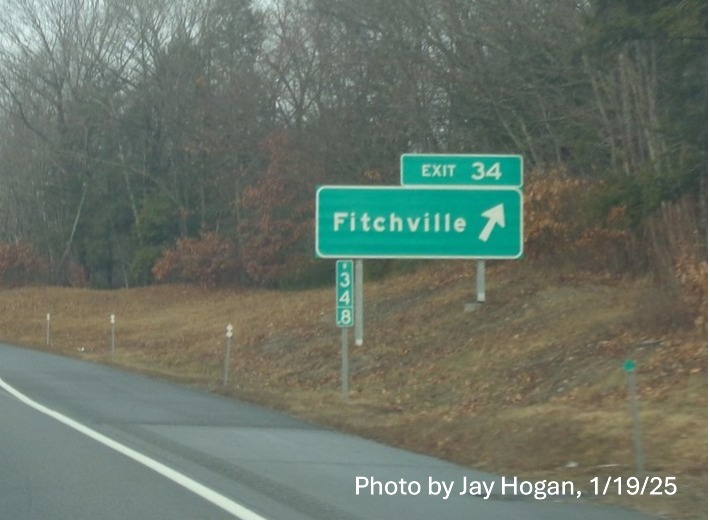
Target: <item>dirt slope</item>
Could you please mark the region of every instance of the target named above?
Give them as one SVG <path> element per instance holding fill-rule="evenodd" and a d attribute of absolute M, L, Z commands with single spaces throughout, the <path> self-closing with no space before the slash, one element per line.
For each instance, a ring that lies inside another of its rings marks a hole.
<path fill-rule="evenodd" d="M 351 349 L 351 399 L 344 404 L 340 397 L 340 331 L 334 324 L 334 289 L 287 292 L 206 290 L 184 286 L 166 286 L 106 292 L 55 288 L 29 288 L 4 291 L 0 304 L 0 340 L 45 348 L 45 313 L 52 312 L 51 349 L 97 361 L 113 363 L 260 402 L 335 427 L 486 470 L 537 479 L 575 480 L 582 489 L 591 490 L 590 478 L 635 475 L 624 359 L 635 359 L 647 475 L 676 478 L 678 493 L 674 496 L 609 496 L 593 500 L 625 504 L 669 518 L 707 518 L 707 333 L 687 321 L 678 306 L 648 280 L 628 280 L 599 275 L 571 275 L 527 262 L 512 262 L 489 266 L 487 302 L 471 313 L 463 309 L 475 296 L 475 264 L 471 262 L 432 262 L 415 272 L 367 284 L 365 346 Z M 235 324 L 230 385 L 221 387 L 225 325 Z M 109 314 L 116 313 L 116 357 L 109 358 Z"/>

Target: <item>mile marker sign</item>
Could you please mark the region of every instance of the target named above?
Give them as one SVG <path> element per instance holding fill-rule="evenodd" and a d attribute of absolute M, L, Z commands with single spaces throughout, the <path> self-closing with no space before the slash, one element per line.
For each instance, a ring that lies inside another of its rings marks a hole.
<path fill-rule="evenodd" d="M 352 327 L 354 323 L 354 306 L 353 283 L 353 260 L 338 260 L 336 263 L 336 326 L 341 327 Z"/>
<path fill-rule="evenodd" d="M 522 193 L 516 188 L 491 189 L 382 187 L 364 186 L 323 186 L 316 191 L 316 255 L 323 258 L 385 258 L 512 259 L 519 258 L 523 251 L 523 224 Z"/>

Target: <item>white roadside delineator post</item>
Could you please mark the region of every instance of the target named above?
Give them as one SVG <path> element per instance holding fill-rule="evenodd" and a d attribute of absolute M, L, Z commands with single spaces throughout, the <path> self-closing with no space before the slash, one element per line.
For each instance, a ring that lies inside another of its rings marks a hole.
<path fill-rule="evenodd" d="M 113 357 L 115 354 L 115 314 L 111 314 L 110 317 L 111 334 L 110 338 L 111 356 Z"/>
<path fill-rule="evenodd" d="M 223 386 L 226 386 L 228 383 L 228 377 L 230 358 L 231 347 L 231 343 L 233 335 L 233 327 L 231 323 L 226 326 L 226 338 L 225 353 L 223 373 Z"/>
<path fill-rule="evenodd" d="M 51 314 L 47 312 L 46 317 L 46 346 L 49 347 L 51 342 L 50 332 L 51 324 Z"/>

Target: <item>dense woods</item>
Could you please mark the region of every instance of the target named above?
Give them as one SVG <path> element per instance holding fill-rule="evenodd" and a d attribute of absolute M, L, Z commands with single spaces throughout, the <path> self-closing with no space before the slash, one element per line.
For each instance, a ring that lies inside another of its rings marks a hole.
<path fill-rule="evenodd" d="M 615 249 L 619 266 L 649 264 L 622 249 L 637 243 L 642 251 L 673 247 L 661 231 L 676 237 L 679 224 L 705 248 L 707 231 L 707 4 L 702 0 L 272 0 L 0 0 L 0 283 L 34 281 L 102 287 L 132 286 L 166 280 L 194 281 L 206 284 L 271 285 L 306 284 L 318 279 L 322 262 L 313 261 L 314 194 L 317 184 L 398 184 L 401 153 L 516 153 L 525 156 L 528 252 L 533 257 L 555 248 L 551 236 L 564 236 L 572 251 L 586 244 L 598 254 Z"/>

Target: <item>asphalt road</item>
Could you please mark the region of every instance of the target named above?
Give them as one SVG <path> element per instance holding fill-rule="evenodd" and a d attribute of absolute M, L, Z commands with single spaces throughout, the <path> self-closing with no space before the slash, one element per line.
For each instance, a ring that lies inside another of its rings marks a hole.
<path fill-rule="evenodd" d="M 287 520 L 412 519 L 514 519 L 637 520 L 651 518 L 632 511 L 598 506 L 575 494 L 538 500 L 525 484 L 511 485 L 513 478 L 482 473 L 430 457 L 415 454 L 303 422 L 257 406 L 90 363 L 0 344 L 0 519 L 26 520 L 197 519 Z"/>

